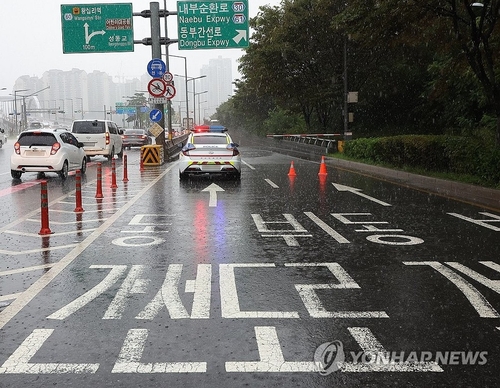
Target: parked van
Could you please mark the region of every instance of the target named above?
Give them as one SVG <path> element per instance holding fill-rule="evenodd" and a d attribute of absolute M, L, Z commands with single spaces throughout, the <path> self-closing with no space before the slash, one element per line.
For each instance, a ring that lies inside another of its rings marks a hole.
<path fill-rule="evenodd" d="M 92 156 L 102 155 L 107 157 L 111 161 L 116 154 L 121 159 L 123 156 L 122 136 L 123 132 L 117 125 L 115 122 L 108 120 L 75 120 L 72 124 L 71 132 L 74 134 L 78 141 L 83 143 L 85 152 L 87 156 L 87 161 Z"/>

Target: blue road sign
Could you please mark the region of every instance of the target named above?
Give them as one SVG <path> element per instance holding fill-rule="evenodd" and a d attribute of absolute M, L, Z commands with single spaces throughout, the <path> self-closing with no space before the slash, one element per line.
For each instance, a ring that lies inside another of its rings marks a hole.
<path fill-rule="evenodd" d="M 149 74 L 154 78 L 161 78 L 166 71 L 166 66 L 165 62 L 160 59 L 155 58 L 157 59 L 153 59 L 148 63 L 147 68 Z"/>
<path fill-rule="evenodd" d="M 152 122 L 158 122 L 160 121 L 162 117 L 162 113 L 161 110 L 157 109 L 152 109 L 154 110 L 151 110 L 149 115 Z"/>

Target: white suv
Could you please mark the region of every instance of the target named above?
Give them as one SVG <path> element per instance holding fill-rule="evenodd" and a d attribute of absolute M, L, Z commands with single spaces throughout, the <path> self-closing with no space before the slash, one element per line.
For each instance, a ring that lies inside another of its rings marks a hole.
<path fill-rule="evenodd" d="M 115 122 L 107 120 L 75 120 L 72 125 L 71 132 L 77 137 L 78 141 L 83 143 L 85 152 L 87 156 L 87 161 L 92 156 L 102 155 L 107 157 L 111 161 L 116 154 L 121 159 L 123 156 L 123 148 L 121 135 L 123 131 L 119 129 Z"/>

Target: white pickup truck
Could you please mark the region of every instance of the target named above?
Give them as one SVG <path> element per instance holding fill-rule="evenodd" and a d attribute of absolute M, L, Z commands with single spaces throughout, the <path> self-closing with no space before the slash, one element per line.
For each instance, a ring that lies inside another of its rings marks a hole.
<path fill-rule="evenodd" d="M 2 148 L 7 142 L 7 136 L 4 129 L 0 128 L 0 148 Z"/>

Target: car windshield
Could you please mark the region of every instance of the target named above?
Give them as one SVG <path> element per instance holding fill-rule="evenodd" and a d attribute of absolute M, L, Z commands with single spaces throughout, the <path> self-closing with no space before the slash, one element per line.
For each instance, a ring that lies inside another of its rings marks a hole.
<path fill-rule="evenodd" d="M 26 133 L 19 136 L 18 143 L 22 146 L 52 146 L 57 141 L 54 135 L 47 133 Z"/>
<path fill-rule="evenodd" d="M 72 131 L 73 133 L 86 134 L 95 134 L 104 133 L 105 131 L 105 124 L 104 122 L 94 121 L 75 121 L 73 124 Z"/>
<path fill-rule="evenodd" d="M 208 135 L 204 135 L 202 136 L 194 136 L 193 141 L 193 143 L 198 144 L 228 144 L 228 142 L 226 136 Z"/>

